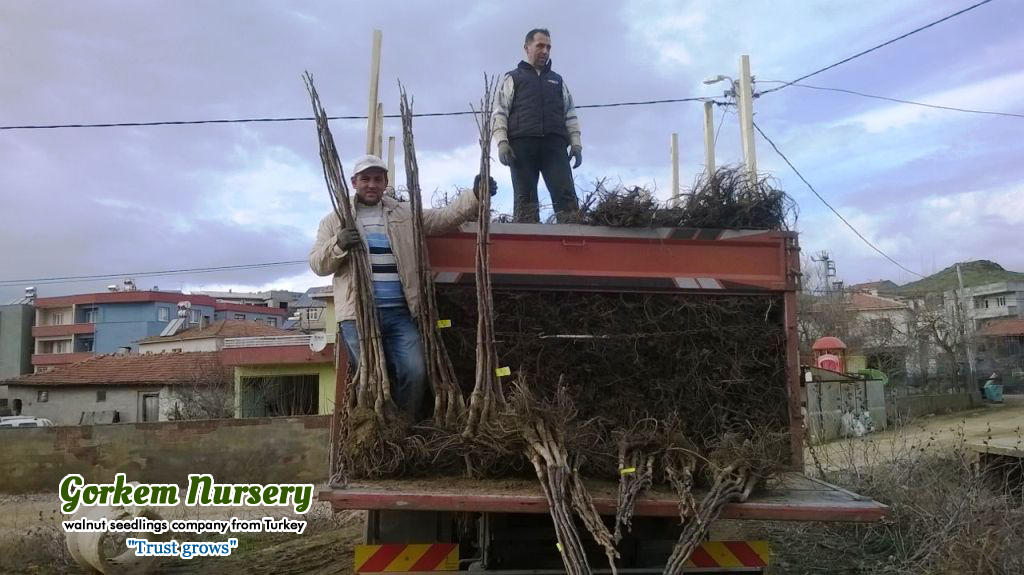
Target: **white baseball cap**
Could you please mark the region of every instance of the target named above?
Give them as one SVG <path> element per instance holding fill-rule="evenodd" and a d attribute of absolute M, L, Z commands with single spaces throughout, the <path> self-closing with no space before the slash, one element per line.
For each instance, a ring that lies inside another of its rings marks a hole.
<path fill-rule="evenodd" d="M 355 161 L 352 175 L 354 176 L 369 169 L 380 169 L 386 172 L 388 168 L 387 164 L 379 157 L 374 155 L 364 155 Z"/>

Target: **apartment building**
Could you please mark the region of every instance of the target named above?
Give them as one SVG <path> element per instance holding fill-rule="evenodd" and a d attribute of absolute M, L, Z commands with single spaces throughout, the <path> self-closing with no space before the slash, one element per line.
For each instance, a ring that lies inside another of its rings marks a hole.
<path fill-rule="evenodd" d="M 51 367 L 86 360 L 96 355 L 127 351 L 138 351 L 137 342 L 151 336 L 160 335 L 172 320 L 177 320 L 180 308 L 185 316 L 183 323 L 187 326 L 204 326 L 221 319 L 253 321 L 274 327 L 281 326 L 289 313 L 284 309 L 261 306 L 222 302 L 210 296 L 158 291 L 111 291 L 99 293 L 40 298 L 35 301 L 35 324 L 32 330 L 33 343 L 32 366 L 36 372 L 47 370 Z"/>

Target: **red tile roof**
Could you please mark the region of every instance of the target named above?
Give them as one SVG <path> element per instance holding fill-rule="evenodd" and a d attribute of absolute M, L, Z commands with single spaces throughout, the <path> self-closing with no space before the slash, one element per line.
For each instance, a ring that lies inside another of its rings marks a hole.
<path fill-rule="evenodd" d="M 189 328 L 171 336 L 150 336 L 139 341 L 140 344 L 214 338 L 254 337 L 271 336 L 296 335 L 296 332 L 286 330 L 247 320 L 217 320 L 202 330 L 197 327 Z"/>
<path fill-rule="evenodd" d="M 220 352 L 191 352 L 187 353 L 138 354 L 122 355 L 113 354 L 97 356 L 81 362 L 60 366 L 48 372 L 30 374 L 2 381 L 6 385 L 20 386 L 143 385 L 170 385 L 190 383 L 219 377 L 232 378 L 232 369 L 223 366 Z"/>
<path fill-rule="evenodd" d="M 980 336 L 991 337 L 1019 336 L 1024 334 L 1024 318 L 998 320 L 984 326 L 975 333 Z"/>
<path fill-rule="evenodd" d="M 882 297 L 874 296 L 863 293 L 854 293 L 850 295 L 850 300 L 847 305 L 847 309 L 858 311 L 882 310 L 895 309 L 907 309 L 907 305 L 902 302 Z"/>

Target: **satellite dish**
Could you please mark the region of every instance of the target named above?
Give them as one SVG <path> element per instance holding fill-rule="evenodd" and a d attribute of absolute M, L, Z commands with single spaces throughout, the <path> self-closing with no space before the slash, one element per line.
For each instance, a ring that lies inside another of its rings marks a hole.
<path fill-rule="evenodd" d="M 310 349 L 314 352 L 321 352 L 326 348 L 327 342 L 327 338 L 324 332 L 311 333 L 309 344 Z"/>

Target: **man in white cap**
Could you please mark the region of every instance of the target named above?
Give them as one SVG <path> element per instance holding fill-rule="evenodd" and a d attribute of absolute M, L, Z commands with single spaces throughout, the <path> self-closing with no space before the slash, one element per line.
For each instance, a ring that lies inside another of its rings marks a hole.
<path fill-rule="evenodd" d="M 345 228 L 333 211 L 321 220 L 316 241 L 308 258 L 312 271 L 320 276 L 332 275 L 336 317 L 354 370 L 359 356 L 359 340 L 356 324 L 356 300 L 350 254 L 355 249 L 368 249 L 372 268 L 373 293 L 379 317 L 382 340 L 392 386 L 392 396 L 401 411 L 414 421 L 425 415 L 422 408 L 427 388 L 425 361 L 422 340 L 415 318 L 422 299 L 418 271 L 415 267 L 415 239 L 410 205 L 384 194 L 388 184 L 387 165 L 381 158 L 369 154 L 355 161 L 351 181 L 355 194 L 353 206 L 357 222 L 355 228 Z M 426 235 L 443 233 L 457 227 L 477 214 L 479 179 L 477 175 L 473 188 L 462 193 L 448 207 L 423 210 L 423 226 Z M 490 195 L 496 194 L 497 185 L 492 177 L 489 183 Z"/>

